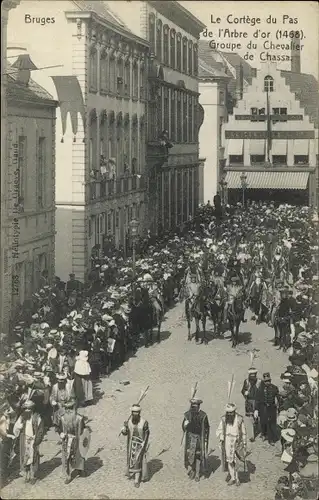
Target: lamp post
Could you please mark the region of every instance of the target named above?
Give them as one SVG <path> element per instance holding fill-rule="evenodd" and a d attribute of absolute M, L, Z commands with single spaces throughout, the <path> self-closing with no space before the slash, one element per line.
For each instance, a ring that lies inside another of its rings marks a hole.
<path fill-rule="evenodd" d="M 221 188 L 222 200 L 221 198 L 222 205 L 225 205 L 226 201 L 225 197 L 226 191 L 227 186 L 228 184 L 225 179 L 225 177 L 223 177 L 220 181 L 219 183 Z"/>
<path fill-rule="evenodd" d="M 312 217 L 312 223 L 314 227 L 315 233 L 314 242 L 314 246 L 316 247 L 318 244 L 318 238 L 319 222 L 318 211 L 317 207 L 314 207 L 314 211 Z M 319 254 L 317 249 L 315 248 L 315 252 L 314 257 L 316 265 L 316 273 L 318 276 L 319 272 Z"/>
<path fill-rule="evenodd" d="M 244 208 L 245 202 L 245 190 L 246 190 L 248 186 L 247 180 L 247 176 L 244 171 L 241 175 L 240 177 L 242 190 L 242 204 Z"/>
<path fill-rule="evenodd" d="M 136 240 L 138 233 L 139 221 L 135 220 L 137 219 L 132 219 L 129 224 L 131 232 L 132 244 L 132 261 L 133 281 L 133 297 L 135 301 L 135 288 L 136 268 Z"/>

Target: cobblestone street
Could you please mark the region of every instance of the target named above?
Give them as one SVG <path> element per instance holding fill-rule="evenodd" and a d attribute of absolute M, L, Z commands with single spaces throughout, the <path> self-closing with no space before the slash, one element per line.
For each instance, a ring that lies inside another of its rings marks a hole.
<path fill-rule="evenodd" d="M 75 479 L 70 485 L 65 485 L 61 476 L 61 457 L 55 433 L 50 431 L 41 446 L 42 457 L 41 462 L 40 479 L 35 486 L 25 485 L 22 478 L 14 478 L 2 492 L 2 498 L 9 499 L 27 498 L 88 499 L 97 494 L 105 494 L 112 498 L 172 498 L 176 499 L 193 498 L 229 499 L 233 498 L 270 500 L 274 498 L 274 488 L 283 468 L 278 455 L 280 448 L 278 444 L 273 448 L 259 439 L 247 448 L 253 450 L 247 459 L 250 476 L 241 469 L 240 478 L 242 482 L 239 488 L 234 487 L 228 488 L 225 480 L 227 475 L 221 470 L 218 444 L 215 433 L 227 399 L 227 382 L 234 372 L 235 386 L 232 399 L 238 406 L 239 413 L 244 414 L 244 404 L 240 390 L 250 364 L 248 351 L 253 348 L 258 349 L 258 356 L 254 363 L 260 374 L 270 370 L 274 384 L 280 384 L 280 375 L 287 363 L 287 356 L 275 349 L 272 344 L 273 331 L 265 325 L 256 326 L 255 322 L 250 321 L 251 313 L 247 311 L 248 322 L 241 325 L 240 345 L 236 349 L 232 349 L 226 333 L 224 339 L 211 339 L 207 346 L 188 342 L 186 321 L 183 317 L 183 305 L 180 304 L 168 313 L 162 328 L 162 343 L 148 348 L 142 348 L 119 369 L 103 380 L 99 387 L 104 394 L 96 404 L 81 411 L 87 415 L 93 432 L 87 465 L 88 477 Z M 202 409 L 207 412 L 211 428 L 209 461 L 210 477 L 197 483 L 189 481 L 184 467 L 181 423 L 184 411 L 188 410 L 192 384 L 198 381 L 198 396 L 203 399 Z M 125 477 L 126 441 L 124 437 L 119 437 L 119 431 L 130 413 L 130 407 L 138 398 L 141 392 L 149 384 L 150 389 L 142 404 L 142 416 L 149 420 L 151 435 L 148 457 L 151 479 L 137 490 L 132 482 Z M 131 383 L 123 385 L 127 380 Z"/>

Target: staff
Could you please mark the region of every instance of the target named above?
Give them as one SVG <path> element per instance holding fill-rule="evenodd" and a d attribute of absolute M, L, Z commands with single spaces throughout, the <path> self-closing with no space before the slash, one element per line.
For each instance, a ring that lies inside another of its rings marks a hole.
<path fill-rule="evenodd" d="M 195 398 L 197 391 L 198 382 L 196 382 L 191 396 L 191 399 Z M 182 436 L 181 442 L 181 446 L 182 446 L 185 435 L 185 430 Z"/>

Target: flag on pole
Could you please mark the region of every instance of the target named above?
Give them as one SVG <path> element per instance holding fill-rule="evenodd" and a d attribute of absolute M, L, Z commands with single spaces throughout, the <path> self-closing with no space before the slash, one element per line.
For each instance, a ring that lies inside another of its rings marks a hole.
<path fill-rule="evenodd" d="M 269 98 L 269 94 L 268 87 L 266 92 L 267 100 L 267 161 L 270 162 L 270 153 L 272 146 L 272 137 L 271 122 L 270 105 Z"/>

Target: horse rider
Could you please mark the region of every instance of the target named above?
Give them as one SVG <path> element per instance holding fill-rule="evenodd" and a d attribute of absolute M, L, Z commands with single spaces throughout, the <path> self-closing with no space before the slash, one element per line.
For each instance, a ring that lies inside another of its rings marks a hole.
<path fill-rule="evenodd" d="M 153 278 L 150 273 L 146 273 L 143 277 L 143 280 L 144 286 L 148 291 L 149 296 L 151 300 L 155 300 L 158 303 L 162 310 L 164 309 L 164 305 L 163 305 L 160 292 L 158 286 L 154 281 Z"/>
<path fill-rule="evenodd" d="M 227 321 L 228 313 L 230 306 L 233 304 L 234 300 L 242 295 L 243 297 L 243 289 L 239 276 L 231 276 L 230 283 L 226 285 L 228 286 L 226 287 L 227 293 L 227 298 L 225 303 L 224 314 L 224 319 L 225 323 Z"/>

